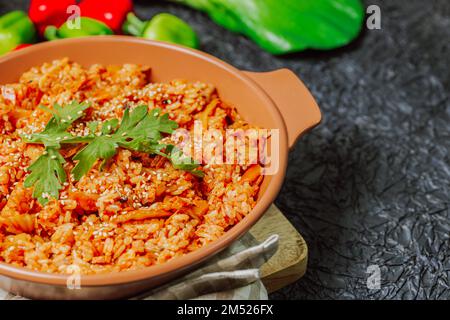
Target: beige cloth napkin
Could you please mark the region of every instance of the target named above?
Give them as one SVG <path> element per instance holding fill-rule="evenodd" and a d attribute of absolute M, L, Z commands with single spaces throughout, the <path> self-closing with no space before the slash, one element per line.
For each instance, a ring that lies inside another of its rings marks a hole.
<path fill-rule="evenodd" d="M 267 292 L 261 280 L 259 268 L 274 255 L 278 248 L 279 235 L 272 235 L 263 242 L 259 244 L 249 232 L 239 240 L 207 262 L 204 266 L 189 274 L 168 284 L 141 295 L 133 299 L 155 300 L 168 299 L 178 299 L 182 300 L 189 299 L 213 300 L 217 299 L 224 300 L 267 300 L 268 296 Z M 0 299 L 12 300 L 24 298 L 10 294 L 0 289 Z"/>

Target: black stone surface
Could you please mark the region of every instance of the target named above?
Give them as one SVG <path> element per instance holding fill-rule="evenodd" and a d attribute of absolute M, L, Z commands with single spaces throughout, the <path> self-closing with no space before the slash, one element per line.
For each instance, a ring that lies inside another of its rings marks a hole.
<path fill-rule="evenodd" d="M 156 1 L 137 1 L 137 13 L 145 19 L 158 12 L 169 11 L 185 19 L 198 30 L 202 43 L 202 49 L 242 69 L 263 71 L 286 67 L 296 72 L 313 92 L 324 114 L 324 123 L 300 141 L 292 152 L 286 180 L 276 203 L 308 241 L 310 253 L 308 271 L 302 280 L 271 295 L 272 299 L 450 299 L 450 207 L 450 102 L 449 97 L 450 75 L 450 2 L 446 0 L 395 0 L 389 1 L 367 0 L 365 5 L 378 4 L 382 12 L 382 29 L 364 32 L 358 40 L 346 48 L 330 52 L 307 52 L 281 57 L 271 56 L 243 37 L 231 33 L 212 23 L 205 15 L 183 7 Z M 381 289 L 372 291 L 366 287 L 368 265 L 379 265 L 381 272 Z M 0 13 L 27 6 L 27 1 L 0 1 Z"/>

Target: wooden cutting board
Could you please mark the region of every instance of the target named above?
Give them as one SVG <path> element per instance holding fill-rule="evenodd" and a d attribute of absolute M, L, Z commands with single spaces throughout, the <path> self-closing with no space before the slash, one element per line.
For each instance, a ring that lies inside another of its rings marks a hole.
<path fill-rule="evenodd" d="M 278 234 L 280 238 L 278 251 L 267 263 L 262 266 L 261 271 L 264 283 L 269 293 L 275 291 L 296 281 L 302 277 L 306 273 L 308 251 L 306 242 L 300 234 L 275 205 L 272 205 L 266 213 L 250 231 L 253 237 L 260 241 L 267 239 L 267 237 L 273 234 Z"/>

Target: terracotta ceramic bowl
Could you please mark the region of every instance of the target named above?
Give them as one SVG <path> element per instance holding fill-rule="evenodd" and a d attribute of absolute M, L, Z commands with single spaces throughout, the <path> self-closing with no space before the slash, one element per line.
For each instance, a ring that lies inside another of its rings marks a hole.
<path fill-rule="evenodd" d="M 289 149 L 301 135 L 319 123 L 321 119 L 321 113 L 311 94 L 303 84 L 291 71 L 284 69 L 266 73 L 257 73 L 241 71 L 205 53 L 169 44 L 122 36 L 110 36 L 61 40 L 39 44 L 4 56 L 0 58 L 0 84 L 16 82 L 21 74 L 30 68 L 55 59 L 66 57 L 85 66 L 97 63 L 106 64 L 121 64 L 128 63 L 148 65 L 152 67 L 153 81 L 167 81 L 177 78 L 201 81 L 214 84 L 218 89 L 222 99 L 235 106 L 248 122 L 265 128 L 278 129 L 280 133 L 279 156 L 279 169 L 277 174 L 265 177 L 257 204 L 250 214 L 218 240 L 196 251 L 163 264 L 135 271 L 81 277 L 81 290 L 71 290 L 66 287 L 68 276 L 43 273 L 0 263 L 0 287 L 13 293 L 32 298 L 83 299 L 110 299 L 131 297 L 182 275 L 191 270 L 225 248 L 249 230 L 265 212 L 275 199 L 284 179 L 287 163 Z"/>

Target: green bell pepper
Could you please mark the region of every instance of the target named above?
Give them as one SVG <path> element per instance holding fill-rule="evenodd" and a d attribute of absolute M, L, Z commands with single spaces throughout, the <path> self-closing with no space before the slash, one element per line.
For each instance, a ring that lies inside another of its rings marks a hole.
<path fill-rule="evenodd" d="M 199 48 L 199 40 L 194 30 L 185 22 L 176 16 L 166 13 L 162 13 L 155 16 L 150 21 L 142 21 L 133 13 L 129 13 L 123 28 L 124 33 L 148 39 L 168 42 L 182 45 L 193 48 Z"/>
<path fill-rule="evenodd" d="M 75 28 L 71 27 L 70 22 L 66 21 L 59 29 L 54 26 L 48 26 L 45 30 L 44 37 L 49 40 L 54 40 L 66 38 L 71 38 L 91 36 L 102 35 L 112 35 L 113 31 L 104 23 L 100 21 L 91 18 L 83 17 L 79 17 L 80 21 L 80 28 Z"/>
<path fill-rule="evenodd" d="M 28 17 L 26 13 L 22 11 L 14 11 L 0 17 L 0 55 L 8 52 L 12 50 L 18 46 L 22 44 L 35 42 L 36 38 L 36 30 L 33 23 Z"/>
<path fill-rule="evenodd" d="M 216 23 L 234 32 L 242 33 L 250 38 L 267 51 L 273 54 L 283 54 L 300 51 L 308 48 L 325 50 L 332 49 L 346 45 L 358 36 L 362 27 L 364 16 L 364 9 L 360 0 L 233 0 L 168 0 L 178 3 L 184 4 L 207 13 Z"/>

